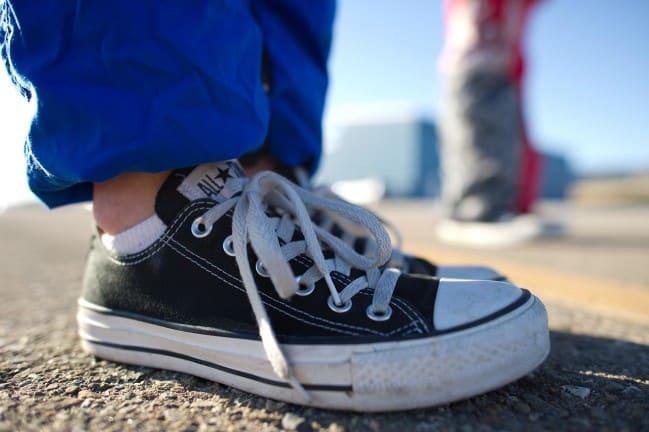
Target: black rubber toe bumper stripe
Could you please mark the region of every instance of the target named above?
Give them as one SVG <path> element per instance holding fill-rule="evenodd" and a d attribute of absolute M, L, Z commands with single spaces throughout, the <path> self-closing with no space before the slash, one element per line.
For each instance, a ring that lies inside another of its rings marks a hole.
<path fill-rule="evenodd" d="M 96 345 L 104 346 L 115 349 L 140 352 L 177 358 L 188 361 L 218 370 L 227 373 L 245 378 L 269 385 L 286 388 L 291 388 L 290 384 L 285 382 L 273 380 L 245 372 L 237 370 L 201 359 L 170 351 L 152 348 L 124 345 L 100 341 L 85 339 L 86 342 Z M 302 385 L 306 390 L 319 391 L 344 392 L 352 392 L 352 386 L 344 385 L 314 384 L 303 384 Z"/>

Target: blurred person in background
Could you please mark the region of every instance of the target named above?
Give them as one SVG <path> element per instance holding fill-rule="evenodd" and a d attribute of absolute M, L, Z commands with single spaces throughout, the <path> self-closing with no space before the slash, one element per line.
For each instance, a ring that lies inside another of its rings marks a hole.
<path fill-rule="evenodd" d="M 445 82 L 442 104 L 440 126 L 443 219 L 438 223 L 437 232 L 440 239 L 451 243 L 480 246 L 501 246 L 519 243 L 542 235 L 543 225 L 531 214 L 537 196 L 541 159 L 528 137 L 523 107 L 523 84 L 525 65 L 523 43 L 529 15 L 538 0 L 444 0 L 445 41 L 440 63 Z"/>

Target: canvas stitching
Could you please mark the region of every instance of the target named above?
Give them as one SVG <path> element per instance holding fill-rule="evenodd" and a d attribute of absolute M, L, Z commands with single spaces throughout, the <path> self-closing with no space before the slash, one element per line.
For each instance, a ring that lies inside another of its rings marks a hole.
<path fill-rule="evenodd" d="M 336 332 L 343 333 L 356 336 L 360 336 L 362 334 L 333 328 L 316 323 L 310 322 L 302 318 L 294 316 L 285 311 L 278 307 L 272 304 L 268 304 L 264 302 L 268 307 L 277 311 L 307 324 L 322 328 Z M 198 262 L 185 254 L 180 250 L 175 247 L 171 244 L 168 246 L 183 257 L 191 262 L 198 267 L 202 269 L 218 279 L 238 290 L 245 293 L 244 289 L 231 283 L 232 282 L 227 281 Z M 263 292 L 259 294 L 265 295 Z"/>
<path fill-rule="evenodd" d="M 190 216 L 198 210 L 208 210 L 212 207 L 205 203 L 194 203 L 184 208 L 174 220 L 172 224 L 155 244 L 140 252 L 119 258 L 109 255 L 109 259 L 116 264 L 124 266 L 130 266 L 138 264 L 158 253 L 164 246 L 168 246 L 179 254 L 225 283 L 243 292 L 243 288 L 228 281 L 203 266 L 180 251 L 169 242 L 172 242 L 186 250 L 190 254 L 206 262 L 212 267 L 239 283 L 242 283 L 238 278 L 196 254 L 173 238 Z M 342 323 L 336 323 L 321 317 L 315 316 L 284 303 L 278 304 L 313 319 L 337 326 L 360 330 L 379 335 L 391 335 L 403 328 L 414 325 L 418 328 L 417 322 L 422 319 L 413 319 L 412 315 L 398 304 L 394 305 L 406 316 L 413 321 L 388 333 L 380 332 L 369 328 Z M 329 330 L 352 335 L 361 335 L 359 334 L 340 329 L 335 329 L 319 323 L 312 323 L 302 318 L 293 315 L 281 309 L 277 306 L 263 302 L 274 309 L 286 315 L 306 323 Z M 302 255 L 295 257 L 296 261 L 307 267 L 312 266 L 313 262 L 307 256 Z M 343 278 L 335 273 L 332 277 L 343 283 L 350 283 L 349 278 Z M 270 301 L 277 302 L 279 301 L 260 291 L 260 294 Z M 226 212 L 225 217 L 231 218 L 230 214 Z M 396 297 L 394 301 L 401 303 Z M 413 310 L 408 306 L 409 311 Z"/>
<path fill-rule="evenodd" d="M 286 308 L 314 319 L 320 321 L 336 326 L 347 327 L 353 329 L 362 330 L 379 335 L 385 335 L 385 333 L 370 328 L 342 323 L 333 322 L 325 318 L 312 315 L 307 312 L 296 308 L 288 304 L 275 299 L 267 294 L 260 291 L 259 294 L 267 300 L 274 302 Z M 195 257 L 203 262 L 211 268 L 219 271 L 219 272 L 228 276 L 237 283 L 241 283 L 241 280 L 197 254 L 196 254 L 185 246 L 180 243 L 176 240 L 172 240 L 173 243 L 183 249 L 189 254 Z M 239 286 L 228 283 L 230 285 L 243 292 L 245 292 L 245 290 Z M 169 245 L 172 249 L 177 250 L 172 244 Z M 211 274 L 214 274 L 210 271 L 207 271 Z M 195 262 L 191 258 L 190 261 Z"/>

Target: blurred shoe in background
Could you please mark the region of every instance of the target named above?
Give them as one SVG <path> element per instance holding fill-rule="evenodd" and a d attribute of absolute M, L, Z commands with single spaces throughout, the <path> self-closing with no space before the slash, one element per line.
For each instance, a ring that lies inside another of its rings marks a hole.
<path fill-rule="evenodd" d="M 447 243 L 456 245 L 483 248 L 497 248 L 513 246 L 533 240 L 554 237 L 563 234 L 563 227 L 559 222 L 547 221 L 534 214 L 506 214 L 496 220 L 488 221 L 465 221 L 450 219 L 444 219 L 438 222 L 436 228 L 436 233 L 439 239 Z"/>

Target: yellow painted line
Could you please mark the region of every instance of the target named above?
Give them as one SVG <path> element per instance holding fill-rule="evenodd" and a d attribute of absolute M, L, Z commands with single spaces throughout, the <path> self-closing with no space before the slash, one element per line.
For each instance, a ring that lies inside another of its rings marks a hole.
<path fill-rule="evenodd" d="M 461 253 L 413 243 L 407 243 L 404 249 L 411 253 L 427 258 L 436 263 L 451 264 L 478 264 L 493 267 L 504 274 L 519 286 L 527 288 L 544 301 L 630 321 L 640 324 L 649 325 L 649 287 L 562 272 L 544 267 L 518 263 L 493 256 L 489 256 L 468 252 Z"/>

